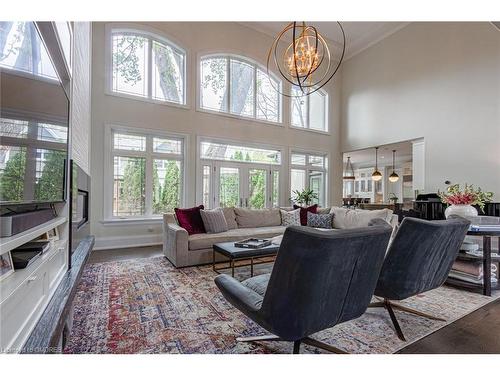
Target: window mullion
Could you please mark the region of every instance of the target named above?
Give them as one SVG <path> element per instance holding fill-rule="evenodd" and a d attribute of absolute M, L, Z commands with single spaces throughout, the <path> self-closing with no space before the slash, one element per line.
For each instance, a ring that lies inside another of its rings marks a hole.
<path fill-rule="evenodd" d="M 255 66 L 253 66 L 254 70 L 254 89 L 253 112 L 253 116 L 256 120 L 257 118 L 257 67 Z"/>
<path fill-rule="evenodd" d="M 146 167 L 145 174 L 145 208 L 146 206 L 145 212 L 145 216 L 150 217 L 152 216 L 153 208 L 152 210 L 153 200 L 153 165 L 154 161 L 152 153 L 153 144 L 153 136 L 148 135 L 146 139 L 146 152 L 145 159 L 146 157 L 145 163 Z"/>
<path fill-rule="evenodd" d="M 307 102 L 306 111 L 306 128 L 309 129 L 310 129 L 310 97 L 309 94 L 306 98 L 306 104 Z"/>
<path fill-rule="evenodd" d="M 147 67 L 148 65 L 148 73 L 147 82 L 148 88 L 147 86 L 148 98 L 152 100 L 152 85 L 153 65 L 152 56 L 153 40 L 150 38 L 148 38 L 148 62 Z"/>
<path fill-rule="evenodd" d="M 125 150 L 114 149 L 112 152 L 113 156 L 128 157 L 140 157 L 144 158 L 146 155 L 147 154 L 143 151 L 139 151 Z"/>
<path fill-rule="evenodd" d="M 231 60 L 228 56 L 227 58 L 227 93 L 226 91 L 227 99 L 227 112 L 230 113 L 231 113 L 231 68 L 230 69 L 231 64 Z"/>

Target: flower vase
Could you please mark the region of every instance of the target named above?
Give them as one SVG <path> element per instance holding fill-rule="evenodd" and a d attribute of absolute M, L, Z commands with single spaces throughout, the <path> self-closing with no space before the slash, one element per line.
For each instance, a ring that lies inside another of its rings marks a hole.
<path fill-rule="evenodd" d="M 449 206 L 448 206 L 445 211 L 445 217 L 447 218 L 451 215 L 457 215 L 465 218 L 468 217 L 473 217 L 478 216 L 478 212 L 476 208 L 471 205 L 465 204 L 454 204 Z"/>

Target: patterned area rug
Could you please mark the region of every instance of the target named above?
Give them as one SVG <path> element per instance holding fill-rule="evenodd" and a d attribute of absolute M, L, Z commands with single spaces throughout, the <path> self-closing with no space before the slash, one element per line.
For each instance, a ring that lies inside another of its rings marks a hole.
<path fill-rule="evenodd" d="M 285 342 L 237 343 L 235 337 L 267 334 L 264 330 L 226 302 L 213 281 L 215 274 L 209 266 L 176 269 L 163 257 L 87 265 L 75 298 L 74 324 L 65 353 L 290 353 L 293 345 Z M 406 300 L 405 305 L 445 318 L 447 322 L 434 321 L 402 312 L 396 312 L 408 341 L 404 343 L 396 337 L 388 315 L 382 308 L 370 309 L 358 319 L 318 333 L 314 337 L 351 353 L 392 353 L 469 313 L 498 297 L 488 297 L 447 287 L 440 288 Z M 304 345 L 300 348 L 302 353 L 326 353 L 322 350 Z M 270 265 L 260 265 L 255 274 L 270 272 Z M 236 275 L 240 280 L 248 277 L 246 266 Z"/>

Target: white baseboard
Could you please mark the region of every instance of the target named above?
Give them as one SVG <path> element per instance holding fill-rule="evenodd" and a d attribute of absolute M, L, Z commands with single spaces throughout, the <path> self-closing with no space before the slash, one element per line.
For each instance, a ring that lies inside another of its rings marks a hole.
<path fill-rule="evenodd" d="M 162 244 L 162 234 L 154 234 L 152 235 L 138 235 L 126 237 L 122 236 L 118 237 L 97 237 L 95 240 L 95 245 L 93 249 L 95 251 L 112 249 L 125 248 L 129 248 L 147 246 L 153 246 Z"/>

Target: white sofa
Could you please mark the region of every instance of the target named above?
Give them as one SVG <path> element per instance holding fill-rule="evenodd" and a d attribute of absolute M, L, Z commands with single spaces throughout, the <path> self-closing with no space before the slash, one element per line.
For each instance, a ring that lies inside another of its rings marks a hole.
<path fill-rule="evenodd" d="M 184 267 L 211 263 L 213 255 L 212 247 L 214 243 L 239 241 L 250 237 L 267 238 L 278 236 L 284 233 L 286 227 L 281 226 L 281 218 L 279 209 L 252 210 L 241 208 L 224 208 L 224 215 L 228 224 L 229 230 L 221 233 L 206 233 L 189 235 L 185 229 L 179 226 L 173 213 L 164 214 L 163 223 L 163 253 L 175 267 Z M 335 229 L 368 225 L 369 217 L 375 215 L 367 213 L 375 211 L 363 211 L 367 214 L 362 214 L 360 210 L 348 210 L 336 207 L 330 208 L 318 208 L 318 213 L 328 213 L 332 211 L 335 215 L 333 223 Z M 391 211 L 386 209 L 384 217 L 394 228 L 398 221 L 397 215 L 393 215 Z M 216 261 L 225 260 L 217 254 Z M 283 210 L 290 210 L 292 207 L 284 207 Z"/>

